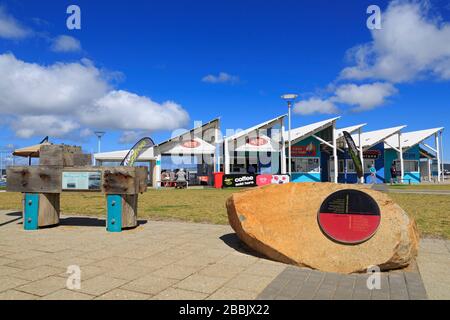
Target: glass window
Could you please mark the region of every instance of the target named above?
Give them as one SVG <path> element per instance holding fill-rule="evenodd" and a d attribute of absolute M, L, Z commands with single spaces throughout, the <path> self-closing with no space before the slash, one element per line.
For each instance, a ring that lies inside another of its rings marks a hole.
<path fill-rule="evenodd" d="M 370 173 L 370 169 L 372 166 L 375 167 L 375 159 L 364 159 L 364 173 Z"/>
<path fill-rule="evenodd" d="M 352 159 L 348 159 L 347 162 L 347 173 L 354 173 L 356 172 L 354 163 Z"/>
<path fill-rule="evenodd" d="M 339 160 L 338 165 L 338 171 L 339 173 L 343 173 L 345 172 L 344 163 L 345 163 L 344 160 Z"/>
<path fill-rule="evenodd" d="M 414 160 L 404 160 L 404 171 L 407 172 L 419 172 L 419 162 Z M 395 161 L 396 170 L 400 172 L 401 170 L 401 162 L 398 160 Z"/>
<path fill-rule="evenodd" d="M 292 158 L 292 171 L 295 173 L 320 173 L 320 163 L 319 158 Z"/>

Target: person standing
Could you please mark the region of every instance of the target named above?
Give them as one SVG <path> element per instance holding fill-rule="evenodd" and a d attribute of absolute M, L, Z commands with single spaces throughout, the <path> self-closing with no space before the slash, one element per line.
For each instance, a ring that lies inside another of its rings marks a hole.
<path fill-rule="evenodd" d="M 391 183 L 396 183 L 397 178 L 397 174 L 396 167 L 394 163 L 393 162 L 390 168 L 391 179 Z"/>

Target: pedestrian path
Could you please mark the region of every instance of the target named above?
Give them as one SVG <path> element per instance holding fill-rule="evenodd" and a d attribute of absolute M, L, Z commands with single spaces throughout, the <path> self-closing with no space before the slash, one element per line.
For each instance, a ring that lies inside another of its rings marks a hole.
<path fill-rule="evenodd" d="M 449 241 L 425 240 L 420 244 L 422 250 L 418 260 L 418 268 L 407 271 L 400 271 L 381 275 L 382 290 L 369 292 L 364 288 L 368 275 L 343 275 L 327 273 L 291 266 L 268 260 L 247 248 L 237 237 L 229 226 L 178 222 L 152 221 L 141 221 L 138 228 L 120 233 L 108 233 L 105 229 L 105 222 L 102 218 L 75 216 L 62 216 L 61 226 L 33 231 L 23 231 L 21 212 L 0 211 L 0 299 L 195 299 L 235 300 L 246 299 L 388 299 L 426 299 L 425 288 L 429 298 L 449 298 Z M 81 285 L 78 290 L 67 286 L 68 266 L 79 267 L 81 272 Z"/>

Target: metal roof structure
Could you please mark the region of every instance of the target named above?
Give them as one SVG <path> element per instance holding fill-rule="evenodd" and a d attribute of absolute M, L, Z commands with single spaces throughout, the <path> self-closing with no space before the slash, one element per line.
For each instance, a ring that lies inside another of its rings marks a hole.
<path fill-rule="evenodd" d="M 183 133 L 169 139 L 161 143 L 155 145 L 147 150 L 139 157 L 138 161 L 146 161 L 155 160 L 160 152 L 161 146 L 165 145 L 171 142 L 175 142 L 184 136 L 190 134 L 195 133 L 196 130 L 202 129 L 206 127 L 212 127 L 219 124 L 220 118 L 216 118 L 204 124 L 203 124 Z M 129 151 L 129 149 L 117 151 L 100 153 L 94 154 L 94 159 L 102 161 L 114 161 L 123 160 L 123 159 Z M 212 146 L 205 146 L 203 149 L 211 151 Z"/>
<path fill-rule="evenodd" d="M 333 118 L 318 122 L 301 127 L 293 129 L 291 129 L 291 143 L 295 143 L 299 141 L 303 140 L 333 125 L 333 123 L 339 119 L 340 119 L 340 117 L 336 117 L 334 118 Z M 286 131 L 285 130 L 284 135 L 285 141 L 288 142 L 288 132 Z"/>
<path fill-rule="evenodd" d="M 337 135 L 337 139 L 343 138 L 343 132 L 346 131 L 350 133 L 351 134 L 355 133 L 357 131 L 363 127 L 367 125 L 367 123 L 362 123 L 364 124 L 360 124 L 343 128 L 337 129 L 336 128 Z"/>
<path fill-rule="evenodd" d="M 419 144 L 430 137 L 444 129 L 445 128 L 441 127 L 437 128 L 416 131 L 410 132 L 402 133 L 402 147 L 404 151 L 414 146 Z M 385 142 L 385 149 L 399 148 L 399 140 L 394 137 L 389 137 Z"/>
<path fill-rule="evenodd" d="M 396 134 L 406 127 L 406 125 L 402 125 L 404 126 L 400 126 L 384 129 L 366 132 L 361 133 L 361 142 L 363 149 L 368 149 L 375 145 L 382 142 Z M 352 139 L 353 138 L 357 147 L 359 147 L 359 140 L 358 135 L 352 135 Z"/>
<path fill-rule="evenodd" d="M 287 116 L 288 115 L 284 114 L 275 118 L 262 123 L 252 127 L 245 130 L 240 131 L 233 135 L 225 138 L 229 141 L 239 139 L 239 138 L 247 135 L 257 130 L 267 128 L 269 127 L 276 122 L 279 121 Z"/>
<path fill-rule="evenodd" d="M 129 149 L 125 150 L 123 150 L 108 152 L 94 154 L 94 156 L 95 160 L 106 161 L 122 161 L 125 157 L 129 151 Z M 154 147 L 152 147 L 147 150 L 139 157 L 138 161 L 147 161 L 154 160 L 157 158 L 154 154 Z"/>
<path fill-rule="evenodd" d="M 190 130 L 171 138 L 161 143 L 155 145 L 154 148 L 156 148 L 160 147 L 165 144 L 178 140 L 182 137 L 188 134 L 193 133 L 199 129 L 203 129 L 203 128 L 211 126 L 212 128 L 214 125 L 218 125 L 219 121 L 220 121 L 220 117 L 219 117 L 199 126 L 195 127 Z"/>

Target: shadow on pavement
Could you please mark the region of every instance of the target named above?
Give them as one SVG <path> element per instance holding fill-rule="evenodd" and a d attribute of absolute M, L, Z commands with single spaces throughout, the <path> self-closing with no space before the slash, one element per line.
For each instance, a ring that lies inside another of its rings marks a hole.
<path fill-rule="evenodd" d="M 22 212 L 20 211 L 16 211 L 18 212 L 9 212 L 5 215 L 9 216 L 22 217 Z"/>
<path fill-rule="evenodd" d="M 68 217 L 66 218 L 61 218 L 60 220 L 60 224 L 58 225 L 65 226 L 77 226 L 96 227 L 106 227 L 106 220 L 101 218 L 100 219 L 95 217 Z M 138 220 L 138 226 L 148 223 L 147 222 L 146 220 Z"/>
<path fill-rule="evenodd" d="M 243 242 L 241 241 L 235 233 L 230 233 L 222 236 L 220 238 L 225 244 L 239 252 L 245 254 L 253 256 L 259 258 L 263 258 L 268 259 L 265 256 L 257 252 L 249 247 Z"/>
<path fill-rule="evenodd" d="M 22 212 L 10 212 L 6 213 L 6 216 L 15 217 L 18 217 L 10 220 L 2 223 L 0 223 L 0 227 L 17 221 L 22 219 Z"/>

